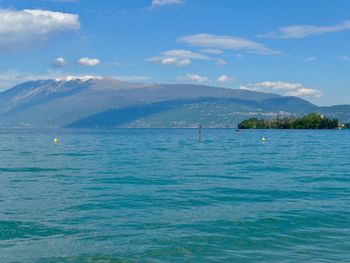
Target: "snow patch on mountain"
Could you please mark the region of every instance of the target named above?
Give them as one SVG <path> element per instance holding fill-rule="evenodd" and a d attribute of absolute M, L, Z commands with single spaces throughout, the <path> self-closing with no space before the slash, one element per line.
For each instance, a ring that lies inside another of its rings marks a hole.
<path fill-rule="evenodd" d="M 58 82 L 62 81 L 66 81 L 64 82 L 71 81 L 81 81 L 83 82 L 91 80 L 101 80 L 104 78 L 101 76 L 93 76 L 87 75 L 85 76 L 67 76 L 59 78 L 57 78 L 54 80 Z"/>

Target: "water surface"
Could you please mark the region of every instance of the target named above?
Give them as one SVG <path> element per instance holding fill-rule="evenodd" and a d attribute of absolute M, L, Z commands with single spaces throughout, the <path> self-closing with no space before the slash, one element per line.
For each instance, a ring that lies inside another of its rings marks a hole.
<path fill-rule="evenodd" d="M 0 130 L 0 262 L 308 262 L 350 262 L 350 131 L 264 130 L 236 132 L 232 130 L 204 130 L 202 142 L 197 142 L 197 130 L 183 130 L 151 129 L 139 130 L 127 129 L 108 131 L 65 130 L 45 131 L 23 130 Z M 55 136 L 59 138 L 59 144 L 52 143 Z M 267 139 L 267 144 L 260 141 L 264 135 Z"/>

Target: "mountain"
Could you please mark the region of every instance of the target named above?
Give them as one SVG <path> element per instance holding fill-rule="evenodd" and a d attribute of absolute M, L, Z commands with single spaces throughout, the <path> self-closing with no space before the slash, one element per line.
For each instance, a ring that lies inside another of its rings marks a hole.
<path fill-rule="evenodd" d="M 127 127 L 194 127 L 201 123 L 207 127 L 235 127 L 238 122 L 253 116 L 266 118 L 278 115 L 301 115 L 311 112 L 318 112 L 336 117 L 344 121 L 350 121 L 350 105 L 344 105 L 325 107 L 320 107 L 298 97 L 285 97 L 274 94 L 237 89 L 230 89 L 201 85 L 179 84 L 145 84 L 125 82 L 110 78 L 94 77 L 70 77 L 53 80 L 42 80 L 26 82 L 0 93 L 0 127 L 13 128 L 31 127 L 44 128 L 62 127 L 77 128 L 104 128 Z"/>

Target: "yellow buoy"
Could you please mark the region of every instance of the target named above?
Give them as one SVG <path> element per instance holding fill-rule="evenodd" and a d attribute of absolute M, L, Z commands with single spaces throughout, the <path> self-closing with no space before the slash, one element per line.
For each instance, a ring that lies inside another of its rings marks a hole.
<path fill-rule="evenodd" d="M 264 137 L 263 136 L 261 140 L 264 144 L 266 142 L 266 138 Z"/>
<path fill-rule="evenodd" d="M 54 138 L 53 142 L 56 144 L 58 143 L 58 138 Z"/>

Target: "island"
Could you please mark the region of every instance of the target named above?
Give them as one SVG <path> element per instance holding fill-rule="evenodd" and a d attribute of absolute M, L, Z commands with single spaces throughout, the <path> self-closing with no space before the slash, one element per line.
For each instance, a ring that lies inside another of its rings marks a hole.
<path fill-rule="evenodd" d="M 302 117 L 295 117 L 295 116 L 279 118 L 269 119 L 265 119 L 251 118 L 243 121 L 237 125 L 238 129 L 338 129 L 346 126 L 339 123 L 338 119 L 330 118 L 326 117 L 323 115 L 316 113 L 311 113 Z"/>

